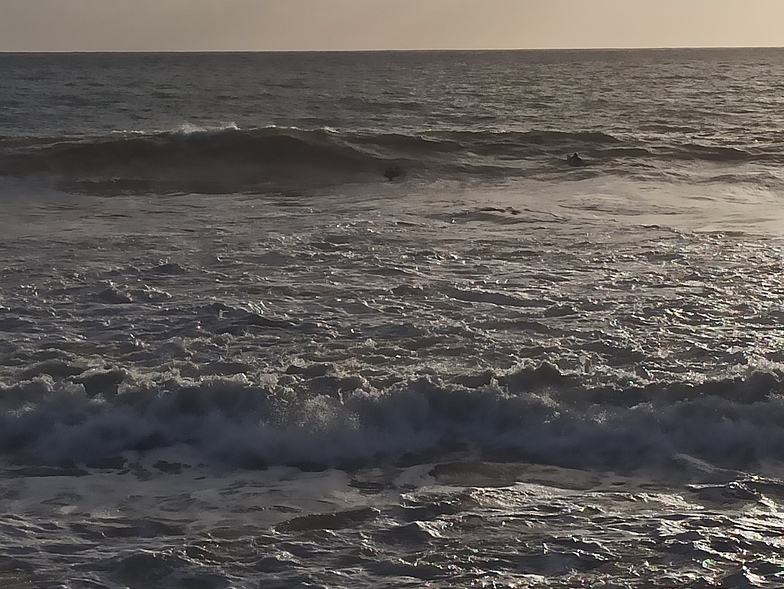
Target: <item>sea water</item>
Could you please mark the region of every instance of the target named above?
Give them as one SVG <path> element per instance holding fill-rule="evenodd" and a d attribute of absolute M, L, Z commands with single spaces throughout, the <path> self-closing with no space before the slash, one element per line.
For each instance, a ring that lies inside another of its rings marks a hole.
<path fill-rule="evenodd" d="M 0 586 L 21 588 L 528 587 L 784 587 L 784 278 L 784 50 L 603 51 L 247 54 L 2 54 L 0 67 Z M 585 165 L 571 168 L 565 158 L 576 151 Z"/>

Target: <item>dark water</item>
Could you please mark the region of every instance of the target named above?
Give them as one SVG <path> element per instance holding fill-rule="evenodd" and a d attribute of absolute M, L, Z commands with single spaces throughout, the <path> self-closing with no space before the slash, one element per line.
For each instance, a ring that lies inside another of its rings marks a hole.
<path fill-rule="evenodd" d="M 613 51 L 282 54 L 140 54 L 0 55 L 0 71 L 5 81 L 0 89 L 2 145 L 0 172 L 3 176 L 47 175 L 112 194 L 118 190 L 161 192 L 229 192 L 370 181 L 392 168 L 419 178 L 475 178 L 486 180 L 510 177 L 561 179 L 560 161 L 569 150 L 582 152 L 594 166 L 585 175 L 657 181 L 723 180 L 781 187 L 774 171 L 782 164 L 782 50 L 694 50 L 686 51 Z"/>
<path fill-rule="evenodd" d="M 1 581 L 8 587 L 492 587 L 782 587 L 781 461 L 784 454 L 782 176 L 784 50 L 692 50 L 326 54 L 0 55 L 0 329 Z M 569 167 L 565 156 L 579 151 L 585 166 Z"/>

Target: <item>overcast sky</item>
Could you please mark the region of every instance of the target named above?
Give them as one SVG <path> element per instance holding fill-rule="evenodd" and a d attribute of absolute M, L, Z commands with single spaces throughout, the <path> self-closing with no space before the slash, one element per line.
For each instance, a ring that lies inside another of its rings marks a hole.
<path fill-rule="evenodd" d="M 784 0 L 0 0 L 0 51 L 153 51 L 176 50 L 310 50 L 503 48 L 660 47 L 723 46 L 784 46 Z"/>

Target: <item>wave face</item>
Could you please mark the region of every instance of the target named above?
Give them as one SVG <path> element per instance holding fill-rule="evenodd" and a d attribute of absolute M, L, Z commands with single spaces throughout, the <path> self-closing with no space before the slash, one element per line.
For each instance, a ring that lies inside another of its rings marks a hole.
<path fill-rule="evenodd" d="M 517 177 L 552 179 L 553 174 L 566 175 L 565 154 L 577 150 L 587 164 L 579 178 L 610 175 L 630 178 L 664 176 L 681 166 L 697 163 L 768 166 L 780 165 L 784 159 L 779 147 L 746 149 L 695 144 L 651 144 L 631 138 L 623 139 L 601 132 L 528 131 L 524 132 L 433 131 L 414 134 L 390 133 L 353 133 L 273 127 L 243 130 L 233 126 L 221 129 L 141 133 L 116 133 L 106 136 L 75 139 L 0 140 L 0 177 L 52 179 L 60 189 L 91 192 L 214 193 L 269 191 L 393 180 L 407 176 L 427 180 L 454 179 L 500 180 Z"/>
<path fill-rule="evenodd" d="M 271 128 L 243 131 L 235 128 L 216 130 L 200 130 L 153 133 L 118 134 L 102 137 L 50 142 L 37 141 L 32 145 L 17 145 L 6 151 L 0 162 L 0 175 L 21 177 L 40 176 L 55 178 L 61 186 L 87 188 L 91 185 L 113 191 L 188 192 L 223 193 L 297 184 L 303 187 L 344 183 L 381 176 L 391 163 L 371 154 L 364 153 L 329 132 Z"/>

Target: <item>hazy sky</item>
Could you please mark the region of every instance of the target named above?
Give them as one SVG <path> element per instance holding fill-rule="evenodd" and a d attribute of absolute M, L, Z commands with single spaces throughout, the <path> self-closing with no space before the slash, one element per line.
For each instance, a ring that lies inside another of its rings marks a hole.
<path fill-rule="evenodd" d="M 756 46 L 784 46 L 784 0 L 0 0 L 0 51 L 47 51 L 274 50 L 343 50 L 366 49 L 615 47 Z"/>

